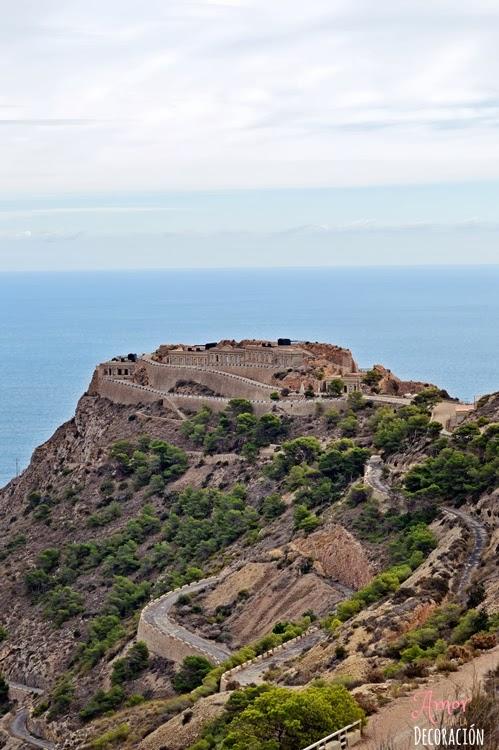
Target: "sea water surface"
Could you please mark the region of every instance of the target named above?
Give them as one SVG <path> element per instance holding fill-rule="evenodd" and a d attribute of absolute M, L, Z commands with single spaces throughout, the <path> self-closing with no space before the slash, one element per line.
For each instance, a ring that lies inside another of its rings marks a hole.
<path fill-rule="evenodd" d="M 78 398 L 88 386 L 95 364 L 117 354 L 151 351 L 163 342 L 202 342 L 225 338 L 256 337 L 273 339 L 279 336 L 332 342 L 350 348 L 361 367 L 381 362 L 403 378 L 431 381 L 465 400 L 499 389 L 499 266 L 447 268 L 387 268 L 179 270 L 128 272 L 0 274 L 0 487 L 15 475 L 16 466 L 25 467 L 35 446 L 46 440 L 58 425 L 73 415 Z"/>

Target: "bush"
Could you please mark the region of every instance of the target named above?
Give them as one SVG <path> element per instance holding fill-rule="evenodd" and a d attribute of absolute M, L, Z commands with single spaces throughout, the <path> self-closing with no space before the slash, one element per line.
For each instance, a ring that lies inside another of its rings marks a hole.
<path fill-rule="evenodd" d="M 44 615 L 53 621 L 58 628 L 67 620 L 84 611 L 82 595 L 75 591 L 70 586 L 57 586 L 54 590 L 47 594 L 45 598 Z"/>
<path fill-rule="evenodd" d="M 325 417 L 326 422 L 329 427 L 335 427 L 338 423 L 340 419 L 340 415 L 337 409 L 331 408 L 326 412 Z"/>
<path fill-rule="evenodd" d="M 75 691 L 72 676 L 68 674 L 61 677 L 57 682 L 50 696 L 50 709 L 48 715 L 49 721 L 67 713 L 73 700 Z"/>
<path fill-rule="evenodd" d="M 0 671 L 0 708 L 6 706 L 9 702 L 9 688 L 8 684 L 3 676 L 3 675 Z"/>
<path fill-rule="evenodd" d="M 107 748 L 115 746 L 123 740 L 126 740 L 130 733 L 130 726 L 127 724 L 121 724 L 90 742 L 90 747 L 94 750 L 107 750 Z"/>
<path fill-rule="evenodd" d="M 101 511 L 90 515 L 87 521 L 87 526 L 90 528 L 97 528 L 106 525 L 117 518 L 121 516 L 121 508 L 119 502 L 114 501 Z"/>
<path fill-rule="evenodd" d="M 60 558 L 60 550 L 56 548 L 48 548 L 41 552 L 38 557 L 37 561 L 38 567 L 47 573 L 52 572 L 58 566 Z"/>
<path fill-rule="evenodd" d="M 320 519 L 315 514 L 310 512 L 305 506 L 300 504 L 296 506 L 293 516 L 295 530 L 303 530 L 307 533 L 309 533 L 317 528 L 321 523 Z"/>
<path fill-rule="evenodd" d="M 192 655 L 194 656 L 188 656 L 183 660 L 181 668 L 173 678 L 172 683 L 174 688 L 177 693 L 186 693 L 192 691 L 203 683 L 203 680 L 212 669 L 213 665 L 209 660 L 204 657 Z"/>
<path fill-rule="evenodd" d="M 103 714 L 116 710 L 123 703 L 125 696 L 125 692 L 121 686 L 114 686 L 108 691 L 98 690 L 88 703 L 79 713 L 80 719 L 85 722 L 93 719 Z"/>
<path fill-rule="evenodd" d="M 469 640 L 469 643 L 472 648 L 479 650 L 487 650 L 495 647 L 497 643 L 497 636 L 493 633 L 486 633 L 480 632 L 472 635 Z"/>
<path fill-rule="evenodd" d="M 461 644 L 468 640 L 474 634 L 487 629 L 488 623 L 488 618 L 487 613 L 483 610 L 478 610 L 470 609 L 460 618 L 459 622 L 452 631 L 450 640 L 452 644 Z"/>
<path fill-rule="evenodd" d="M 261 513 L 265 519 L 270 520 L 279 516 L 286 510 L 286 505 L 278 493 L 273 493 L 264 498 L 261 507 Z"/>
<path fill-rule="evenodd" d="M 121 624 L 120 619 L 117 615 L 108 615 L 99 615 L 91 621 L 88 628 L 87 642 L 80 648 L 79 661 L 85 667 L 93 667 L 112 646 L 125 636 L 125 631 Z"/>
<path fill-rule="evenodd" d="M 142 641 L 139 641 L 131 647 L 125 657 L 115 661 L 111 678 L 111 683 L 114 685 L 136 679 L 148 665 L 149 659 L 149 652 L 146 644 Z"/>
<path fill-rule="evenodd" d="M 117 614 L 124 617 L 130 614 L 148 599 L 150 590 L 150 586 L 149 582 L 135 583 L 126 577 L 116 576 L 113 588 L 108 598 L 107 609 L 107 614 Z"/>
<path fill-rule="evenodd" d="M 353 485 L 348 494 L 347 502 L 354 507 L 362 503 L 368 502 L 372 496 L 372 489 L 369 487 L 361 483 Z"/>
<path fill-rule="evenodd" d="M 358 420 L 353 414 L 346 417 L 339 422 L 339 427 L 342 435 L 346 437 L 352 437 L 356 435 L 358 430 Z"/>
<path fill-rule="evenodd" d="M 27 592 L 36 596 L 48 591 L 54 584 L 54 579 L 49 576 L 47 572 L 38 568 L 33 568 L 26 573 L 24 577 L 24 581 Z"/>

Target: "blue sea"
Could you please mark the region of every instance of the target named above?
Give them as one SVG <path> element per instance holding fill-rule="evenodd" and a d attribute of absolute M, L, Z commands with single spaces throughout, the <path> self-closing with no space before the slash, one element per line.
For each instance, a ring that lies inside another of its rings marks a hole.
<path fill-rule="evenodd" d="M 150 351 L 163 342 L 202 342 L 225 338 L 255 337 L 268 338 L 284 337 L 332 342 L 350 348 L 361 367 L 381 362 L 402 378 L 432 381 L 464 400 L 499 389 L 499 266 L 487 267 L 370 268 L 230 270 L 175 270 L 131 272 L 0 274 L 0 487 L 16 474 L 16 461 L 21 469 L 27 465 L 34 447 L 46 440 L 58 425 L 72 416 L 79 396 L 86 390 L 95 364 L 117 354 Z"/>

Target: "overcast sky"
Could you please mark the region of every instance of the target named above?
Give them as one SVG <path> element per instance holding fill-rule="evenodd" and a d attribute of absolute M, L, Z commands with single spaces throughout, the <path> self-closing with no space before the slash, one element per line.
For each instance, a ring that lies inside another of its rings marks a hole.
<path fill-rule="evenodd" d="M 496 0 L 417 0 L 309 0 L 0 0 L 0 269 L 124 267 L 184 265 L 304 264 L 309 258 L 322 263 L 499 262 L 499 6 Z"/>

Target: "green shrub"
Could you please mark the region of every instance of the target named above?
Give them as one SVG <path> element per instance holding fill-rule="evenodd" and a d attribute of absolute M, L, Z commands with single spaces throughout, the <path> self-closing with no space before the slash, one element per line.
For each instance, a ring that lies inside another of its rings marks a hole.
<path fill-rule="evenodd" d="M 460 619 L 457 625 L 452 631 L 450 641 L 453 644 L 461 644 L 468 640 L 473 635 L 481 631 L 486 631 L 488 627 L 488 618 L 487 613 L 483 610 L 470 609 Z"/>
<path fill-rule="evenodd" d="M 80 719 L 85 722 L 89 721 L 99 716 L 113 711 L 121 706 L 125 698 L 125 692 L 121 686 L 115 685 L 108 691 L 98 690 L 86 705 L 79 713 Z"/>
<path fill-rule="evenodd" d="M 130 614 L 148 599 L 150 590 L 150 583 L 145 581 L 140 583 L 135 583 L 126 577 L 120 576 L 116 576 L 114 580 L 114 585 L 112 590 L 108 597 L 107 608 L 107 614 L 117 614 L 124 617 Z"/>
<path fill-rule="evenodd" d="M 121 724 L 105 733 L 99 737 L 90 742 L 90 747 L 94 750 L 106 750 L 111 747 L 115 746 L 128 738 L 131 730 L 129 725 L 125 723 L 126 724 Z"/>
<path fill-rule="evenodd" d="M 52 620 L 57 627 L 60 627 L 65 621 L 78 614 L 84 611 L 84 603 L 82 595 L 68 586 L 58 586 L 45 596 L 44 614 L 48 619 Z"/>
<path fill-rule="evenodd" d="M 72 674 L 65 674 L 56 683 L 50 695 L 50 709 L 48 715 L 49 721 L 63 715 L 66 715 L 73 701 L 75 691 Z"/>
<path fill-rule="evenodd" d="M 114 685 L 136 679 L 148 665 L 149 659 L 149 652 L 146 644 L 142 641 L 139 641 L 130 648 L 125 657 L 119 659 L 114 662 L 111 683 Z"/>
<path fill-rule="evenodd" d="M 40 569 L 48 573 L 52 572 L 58 566 L 60 558 L 60 550 L 56 548 L 47 548 L 41 552 L 38 556 L 37 562 Z"/>
<path fill-rule="evenodd" d="M 102 658 L 109 649 L 125 636 L 125 631 L 121 624 L 120 618 L 116 615 L 99 615 L 89 623 L 86 643 L 81 647 L 78 659 L 84 668 L 92 668 Z"/>
<path fill-rule="evenodd" d="M 352 437 L 356 435 L 358 430 L 358 421 L 354 414 L 347 416 L 339 422 L 339 427 L 342 435 L 346 437 Z"/>
<path fill-rule="evenodd" d="M 185 657 L 183 661 L 180 669 L 175 675 L 172 680 L 173 687 L 177 693 L 186 693 L 193 690 L 202 684 L 204 679 L 212 669 L 213 664 L 204 657 L 194 655 Z"/>
<path fill-rule="evenodd" d="M 320 519 L 315 514 L 310 512 L 305 506 L 300 504 L 295 507 L 293 516 L 294 524 L 294 528 L 297 530 L 303 530 L 307 533 L 309 533 L 317 528 L 321 523 Z"/>
<path fill-rule="evenodd" d="M 263 499 L 261 506 L 261 513 L 268 521 L 279 516 L 285 511 L 286 505 L 278 493 L 272 493 Z"/>
<path fill-rule="evenodd" d="M 366 503 L 371 499 L 372 495 L 372 489 L 362 483 L 359 483 L 352 486 L 348 494 L 347 498 L 347 502 L 352 506 L 356 506 L 362 503 Z"/>
<path fill-rule="evenodd" d="M 97 528 L 106 525 L 117 518 L 121 517 L 121 507 L 119 503 L 113 500 L 106 508 L 99 512 L 96 512 L 90 516 L 87 521 L 87 526 L 90 528 Z"/>

